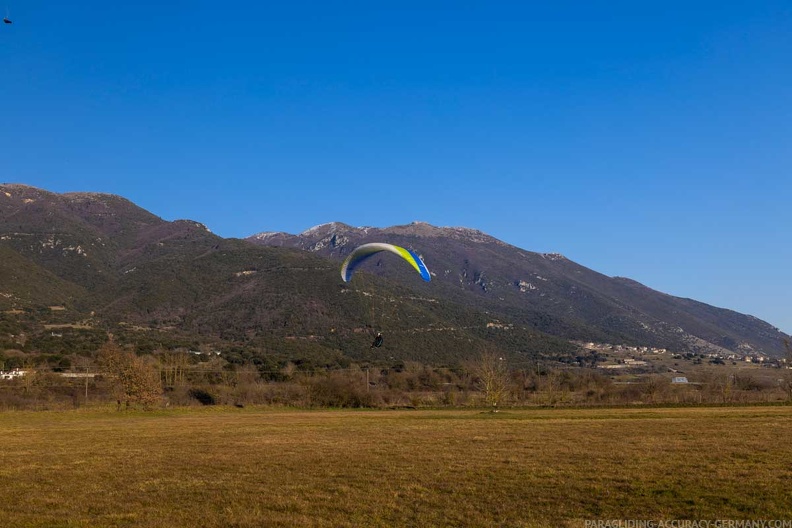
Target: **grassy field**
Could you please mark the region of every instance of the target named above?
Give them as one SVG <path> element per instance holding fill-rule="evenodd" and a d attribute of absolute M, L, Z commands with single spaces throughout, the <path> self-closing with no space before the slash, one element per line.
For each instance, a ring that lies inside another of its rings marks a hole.
<path fill-rule="evenodd" d="M 298 411 L 222 408 L 173 410 L 143 413 L 99 409 L 62 412 L 9 412 L 0 414 L 0 524 L 5 527 L 28 526 L 205 526 L 584 526 L 585 519 L 791 519 L 792 509 L 792 407 L 508 410 L 495 414 L 472 411 Z"/>

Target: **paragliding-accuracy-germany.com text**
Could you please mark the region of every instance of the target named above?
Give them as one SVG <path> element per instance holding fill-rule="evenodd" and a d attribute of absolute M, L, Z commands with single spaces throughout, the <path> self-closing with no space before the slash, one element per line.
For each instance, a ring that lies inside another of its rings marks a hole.
<path fill-rule="evenodd" d="M 736 519 L 696 520 L 673 519 L 667 520 L 643 520 L 631 519 L 609 520 L 602 519 L 598 520 L 584 520 L 584 528 L 792 528 L 792 519 L 777 519 L 773 520 L 767 519 L 748 520 Z"/>

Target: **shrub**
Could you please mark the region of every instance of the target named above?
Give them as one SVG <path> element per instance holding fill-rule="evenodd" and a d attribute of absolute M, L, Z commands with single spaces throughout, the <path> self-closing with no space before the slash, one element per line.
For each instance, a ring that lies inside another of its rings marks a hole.
<path fill-rule="evenodd" d="M 209 392 L 207 390 L 199 388 L 191 388 L 188 393 L 190 397 L 196 400 L 203 405 L 215 405 L 216 403 L 215 397 Z"/>
<path fill-rule="evenodd" d="M 306 382 L 308 389 L 311 403 L 318 406 L 333 407 L 370 407 L 374 405 L 374 398 L 366 389 L 364 379 L 356 379 L 361 377 L 342 373 L 330 373 L 325 376 L 310 378 Z"/>

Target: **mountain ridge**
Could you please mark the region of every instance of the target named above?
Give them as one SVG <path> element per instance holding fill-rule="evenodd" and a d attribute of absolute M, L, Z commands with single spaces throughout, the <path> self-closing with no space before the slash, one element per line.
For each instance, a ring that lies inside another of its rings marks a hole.
<path fill-rule="evenodd" d="M 455 289 L 455 299 L 460 294 L 478 296 L 470 302 L 485 302 L 488 309 L 512 313 L 519 311 L 552 315 L 555 319 L 547 324 L 537 323 L 536 328 L 554 335 L 563 334 L 567 330 L 553 331 L 553 326 L 589 328 L 593 337 L 597 337 L 598 329 L 608 329 L 600 338 L 622 338 L 629 342 L 684 349 L 691 347 L 701 351 L 722 349 L 767 352 L 776 355 L 783 354 L 781 342 L 785 335 L 777 328 L 753 316 L 660 292 L 627 277 L 610 277 L 575 263 L 559 253 L 537 253 L 511 245 L 475 229 L 454 227 L 438 227 L 422 222 L 384 228 L 369 227 L 355 228 L 341 222 L 330 222 L 306 230 L 299 234 L 273 233 L 253 235 L 246 240 L 263 245 L 293 247 L 340 260 L 356 245 L 377 240 L 390 242 L 410 248 L 425 256 L 428 267 L 434 278 Z M 379 273 L 375 266 L 368 266 L 368 272 Z"/>
<path fill-rule="evenodd" d="M 245 238 L 249 240 L 262 240 L 274 238 L 290 239 L 304 237 L 324 237 L 335 234 L 366 234 L 370 231 L 376 231 L 388 235 L 409 235 L 425 237 L 449 237 L 466 238 L 471 241 L 490 242 L 506 245 L 510 245 L 479 230 L 471 228 L 456 226 L 435 226 L 426 222 L 414 221 L 409 224 L 392 226 L 383 228 L 368 226 L 355 227 L 341 222 L 334 221 L 313 226 L 296 235 L 285 232 L 260 232 Z"/>
<path fill-rule="evenodd" d="M 363 354 L 368 333 L 373 327 L 389 329 L 390 341 L 407 357 L 447 361 L 491 347 L 515 354 L 571 354 L 576 349 L 573 340 L 646 345 L 682 351 L 731 350 L 780 356 L 784 333 L 757 318 L 656 291 L 630 279 L 608 277 L 555 253 L 535 253 L 506 243 L 478 230 L 462 227 L 439 227 L 423 222 L 385 228 L 355 227 L 337 221 L 319 225 L 297 234 L 265 232 L 243 239 L 222 239 L 196 220 L 167 221 L 120 196 L 102 193 L 56 193 L 19 184 L 0 186 L 0 248 L 7 259 L 0 269 L 0 307 L 15 336 L 23 324 L 62 323 L 80 319 L 136 342 L 165 342 L 169 332 L 181 339 L 215 340 L 230 349 L 241 346 L 265 350 L 299 349 L 323 356 Z M 410 267 L 392 258 L 375 258 L 364 264 L 349 285 L 340 281 L 339 264 L 358 243 L 383 240 L 416 250 L 425 260 L 434 279 L 429 283 L 417 282 Z M 140 328 L 154 336 L 131 332 L 128 328 Z"/>
<path fill-rule="evenodd" d="M 195 348 L 203 342 L 243 361 L 252 354 L 261 365 L 270 365 L 274 357 L 318 365 L 343 364 L 351 358 L 366 358 L 372 328 L 388 329 L 388 348 L 402 359 L 448 363 L 491 349 L 526 357 L 538 354 L 568 355 L 576 349 L 566 341 L 529 329 L 517 328 L 508 335 L 486 331 L 492 317 L 449 301 L 439 302 L 426 292 L 391 280 L 372 280 L 362 275 L 350 286 L 339 280 L 337 265 L 326 258 L 295 249 L 260 247 L 239 239 L 225 239 L 209 232 L 203 224 L 190 220 L 166 221 L 117 196 L 86 193 L 63 195 L 29 187 L 0 185 L 0 249 L 8 255 L 7 266 L 0 266 L 0 329 L 0 347 L 42 351 L 62 345 L 47 333 L 47 326 L 78 328 L 94 344 L 106 331 L 122 342 L 133 343 L 142 349 L 179 346 Z"/>

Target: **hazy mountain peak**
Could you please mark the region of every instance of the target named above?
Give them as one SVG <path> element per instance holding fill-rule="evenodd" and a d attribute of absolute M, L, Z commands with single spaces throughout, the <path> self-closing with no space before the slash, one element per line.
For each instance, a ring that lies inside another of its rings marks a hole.
<path fill-rule="evenodd" d="M 60 195 L 65 199 L 69 201 L 99 201 L 114 200 L 129 201 L 117 195 L 108 193 L 90 192 L 69 192 Z"/>
<path fill-rule="evenodd" d="M 549 260 L 554 261 L 556 261 L 567 260 L 565 256 L 559 253 L 541 253 L 542 257 Z"/>
<path fill-rule="evenodd" d="M 408 224 L 381 228 L 368 226 L 354 227 L 344 223 L 334 221 L 317 225 L 305 230 L 297 235 L 293 235 L 285 232 L 265 231 L 249 236 L 249 240 L 266 241 L 277 240 L 293 237 L 297 239 L 319 240 L 329 237 L 343 237 L 355 235 L 369 235 L 376 237 L 386 238 L 390 235 L 405 236 L 412 236 L 424 238 L 451 238 L 476 242 L 484 242 L 506 244 L 480 230 L 463 227 L 439 227 L 423 221 L 414 221 Z"/>
<path fill-rule="evenodd" d="M 0 183 L 0 188 L 12 190 L 34 190 L 42 192 L 50 192 L 39 188 L 25 184 L 15 183 L 9 182 Z"/>
<path fill-rule="evenodd" d="M 503 243 L 479 230 L 463 227 L 444 227 L 436 226 L 426 222 L 420 221 L 414 221 L 409 224 L 395 226 L 379 229 L 380 232 L 386 235 L 403 235 L 430 238 L 445 238 L 464 239 L 474 242 L 490 242 Z M 369 228 L 375 230 L 375 228 Z"/>
<path fill-rule="evenodd" d="M 329 222 L 312 227 L 300 233 L 300 236 L 315 236 L 319 235 L 324 236 L 339 232 L 344 232 L 357 229 L 341 222 Z"/>
<path fill-rule="evenodd" d="M 250 236 L 249 239 L 263 241 L 273 237 L 280 236 L 290 236 L 284 232 L 279 232 L 273 231 L 271 232 L 261 232 Z"/>
<path fill-rule="evenodd" d="M 31 195 L 39 196 L 44 195 L 53 195 L 54 193 L 35 187 L 24 184 L 12 183 L 2 183 L 0 186 L 0 195 L 3 195 L 8 198 L 15 198 L 28 197 Z"/>
<path fill-rule="evenodd" d="M 211 233 L 211 230 L 204 224 L 193 220 L 187 219 L 179 219 L 172 222 L 174 224 L 181 224 L 188 225 L 195 228 Z"/>
<path fill-rule="evenodd" d="M 65 200 L 70 201 L 103 200 L 112 199 L 128 202 L 126 199 L 119 196 L 107 193 L 91 192 L 78 192 L 56 193 L 30 185 L 15 183 L 1 183 L 0 188 L 7 197 L 13 197 L 15 193 L 23 193 L 27 196 L 32 194 L 50 197 L 59 197 Z"/>

